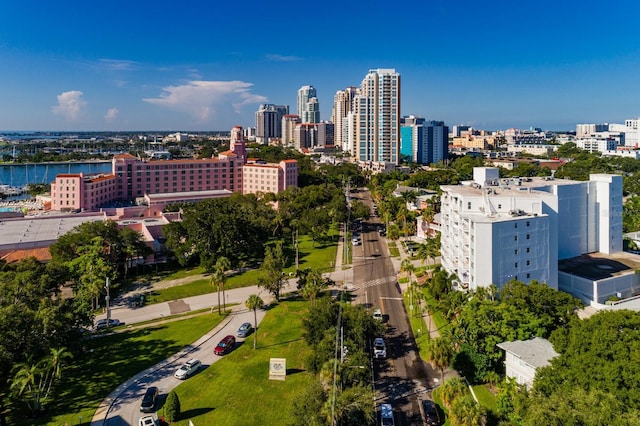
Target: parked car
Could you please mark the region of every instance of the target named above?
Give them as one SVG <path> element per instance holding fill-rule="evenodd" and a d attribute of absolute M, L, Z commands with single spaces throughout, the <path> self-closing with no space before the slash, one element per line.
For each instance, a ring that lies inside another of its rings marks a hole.
<path fill-rule="evenodd" d="M 145 416 L 140 418 L 139 421 L 139 426 L 156 426 L 156 422 L 154 418 L 153 417 L 149 415 L 150 416 Z"/>
<path fill-rule="evenodd" d="M 390 404 L 381 404 L 380 407 L 380 413 L 381 425 L 384 426 L 394 426 L 395 424 L 392 405 Z"/>
<path fill-rule="evenodd" d="M 202 364 L 200 360 L 196 359 L 192 359 L 188 361 L 177 370 L 174 375 L 175 378 L 182 380 L 186 379 L 197 372 L 200 368 Z"/>
<path fill-rule="evenodd" d="M 356 237 L 352 238 L 352 245 L 357 246 L 359 246 L 361 243 L 361 241 L 359 237 Z"/>
<path fill-rule="evenodd" d="M 253 330 L 253 326 L 248 322 L 244 322 L 237 331 L 235 336 L 243 338 L 248 336 Z"/>
<path fill-rule="evenodd" d="M 375 309 L 374 314 L 373 312 L 373 317 L 374 319 L 379 321 L 383 321 L 383 317 L 381 309 Z"/>
<path fill-rule="evenodd" d="M 434 401 L 428 400 L 422 400 L 421 403 L 422 413 L 424 424 L 428 426 L 439 426 L 441 422 L 437 406 Z"/>
<path fill-rule="evenodd" d="M 140 405 L 140 411 L 145 413 L 154 412 L 158 396 L 158 388 L 154 386 L 147 388 Z"/>
<path fill-rule="evenodd" d="M 379 337 L 374 339 L 374 357 L 378 359 L 382 359 L 386 358 L 386 345 L 383 339 L 384 338 Z"/>
<path fill-rule="evenodd" d="M 117 319 L 109 319 L 107 322 L 107 319 L 101 319 L 95 322 L 95 329 L 97 330 L 101 330 L 106 328 L 110 328 L 118 326 L 124 325 L 124 323 Z"/>
<path fill-rule="evenodd" d="M 217 355 L 223 355 L 227 353 L 232 350 L 235 344 L 235 337 L 232 335 L 228 335 L 222 339 L 215 348 L 214 350 L 214 354 Z"/>

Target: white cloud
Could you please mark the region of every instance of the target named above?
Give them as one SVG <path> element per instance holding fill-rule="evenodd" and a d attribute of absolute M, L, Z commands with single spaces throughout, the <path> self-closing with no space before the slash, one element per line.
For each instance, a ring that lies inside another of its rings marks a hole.
<path fill-rule="evenodd" d="M 117 116 L 119 112 L 118 108 L 112 107 L 111 109 L 110 107 L 104 117 L 105 121 L 109 123 L 113 121 Z"/>
<path fill-rule="evenodd" d="M 234 106 L 234 110 L 237 114 L 242 106 L 249 104 L 266 103 L 267 97 L 251 93 L 250 89 L 254 84 L 240 81 L 209 81 L 195 80 L 182 85 L 170 86 L 163 88 L 163 93 L 157 98 L 147 98 L 142 100 L 149 103 L 177 111 L 186 112 L 203 122 L 210 119 L 218 109 L 223 109 L 230 104 Z"/>
<path fill-rule="evenodd" d="M 294 56 L 290 56 L 278 54 L 266 54 L 266 57 L 268 60 L 282 62 L 289 62 L 302 60 L 302 58 L 300 57 Z"/>
<path fill-rule="evenodd" d="M 58 104 L 52 107 L 52 112 L 55 114 L 64 116 L 70 121 L 75 121 L 80 113 L 82 108 L 87 105 L 87 102 L 82 99 L 83 92 L 79 91 L 66 91 L 57 96 Z"/>

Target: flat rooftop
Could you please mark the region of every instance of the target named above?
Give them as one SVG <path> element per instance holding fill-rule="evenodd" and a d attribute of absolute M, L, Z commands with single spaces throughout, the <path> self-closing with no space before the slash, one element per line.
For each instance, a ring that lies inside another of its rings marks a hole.
<path fill-rule="evenodd" d="M 640 269 L 640 256 L 625 252 L 610 254 L 596 253 L 586 254 L 573 258 L 560 260 L 558 263 L 558 270 L 565 273 L 592 280 L 599 280 L 612 277 L 635 273 L 635 270 Z"/>
<path fill-rule="evenodd" d="M 45 245 L 50 245 L 50 242 L 56 240 L 61 236 L 70 231 L 80 224 L 91 221 L 98 221 L 105 220 L 105 213 L 94 213 L 92 214 L 71 214 L 52 216 L 27 216 L 23 218 L 13 219 L 6 219 L 0 220 L 0 249 L 36 248 Z"/>

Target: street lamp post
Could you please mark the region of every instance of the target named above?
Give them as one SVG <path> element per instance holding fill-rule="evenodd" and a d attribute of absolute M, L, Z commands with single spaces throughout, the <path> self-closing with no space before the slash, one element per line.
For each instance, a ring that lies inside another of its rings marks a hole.
<path fill-rule="evenodd" d="M 106 293 L 105 299 L 106 309 L 106 325 L 109 329 L 110 321 L 110 280 L 107 276 L 105 285 Z"/>

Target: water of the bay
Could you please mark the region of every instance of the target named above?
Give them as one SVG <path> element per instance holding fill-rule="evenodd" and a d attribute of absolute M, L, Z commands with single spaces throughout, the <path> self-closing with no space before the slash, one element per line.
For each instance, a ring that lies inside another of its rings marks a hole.
<path fill-rule="evenodd" d="M 48 184 L 52 182 L 58 174 L 69 173 L 109 173 L 112 169 L 112 163 L 110 162 L 84 162 L 62 163 L 45 163 L 23 164 L 4 164 L 0 165 L 0 185 L 9 185 L 15 187 L 21 187 L 30 183 L 43 184 Z"/>

